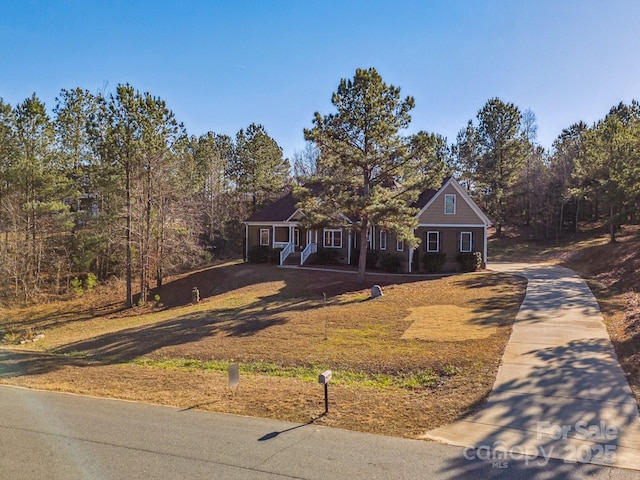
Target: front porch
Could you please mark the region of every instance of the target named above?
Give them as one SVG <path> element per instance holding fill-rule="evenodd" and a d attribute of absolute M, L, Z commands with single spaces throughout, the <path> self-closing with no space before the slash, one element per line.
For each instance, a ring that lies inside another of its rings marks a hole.
<path fill-rule="evenodd" d="M 299 261 L 299 265 L 303 265 L 311 255 L 317 252 L 319 234 L 317 230 L 311 230 L 303 228 L 296 223 L 286 223 L 284 224 L 260 225 L 247 225 L 246 230 L 246 236 L 247 252 L 250 245 L 256 245 L 267 246 L 271 248 L 280 250 L 279 257 L 279 264 L 282 265 L 293 255 Z"/>

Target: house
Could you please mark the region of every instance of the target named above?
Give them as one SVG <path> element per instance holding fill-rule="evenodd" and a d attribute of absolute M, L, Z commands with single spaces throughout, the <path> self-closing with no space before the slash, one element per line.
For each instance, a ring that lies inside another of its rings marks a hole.
<path fill-rule="evenodd" d="M 487 230 L 491 222 L 454 178 L 450 177 L 445 180 L 439 189 L 430 189 L 423 192 L 412 206 L 417 209 L 418 226 L 414 231 L 414 235 L 421 239 L 421 245 L 415 249 L 409 248 L 391 232 L 387 232 L 375 226 L 371 226 L 367 240 L 369 249 L 384 253 L 394 254 L 400 257 L 402 272 L 419 272 L 423 267 L 420 259 L 425 255 L 434 253 L 445 254 L 444 270 L 454 270 L 458 268 L 456 258 L 459 253 L 481 252 L 483 264 L 487 258 Z M 280 265 L 294 258 L 296 263 L 303 264 L 320 248 L 335 250 L 339 262 L 347 264 L 357 262 L 356 252 L 359 240 L 355 234 L 342 228 L 305 229 L 301 224 L 304 214 L 297 206 L 294 196 L 290 193 L 245 220 L 246 245 L 245 260 L 250 248 L 258 244 L 280 250 Z"/>

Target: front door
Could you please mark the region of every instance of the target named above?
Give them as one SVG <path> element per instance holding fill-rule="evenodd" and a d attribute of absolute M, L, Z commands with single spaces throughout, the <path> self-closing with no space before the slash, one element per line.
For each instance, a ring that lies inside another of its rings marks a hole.
<path fill-rule="evenodd" d="M 299 228 L 294 228 L 293 231 L 293 242 L 295 247 L 300 247 L 300 232 Z"/>

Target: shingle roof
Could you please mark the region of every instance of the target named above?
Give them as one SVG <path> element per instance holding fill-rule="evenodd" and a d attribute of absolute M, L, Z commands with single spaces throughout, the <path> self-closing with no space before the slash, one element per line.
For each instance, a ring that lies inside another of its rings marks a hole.
<path fill-rule="evenodd" d="M 442 183 L 438 189 L 429 189 L 422 191 L 419 197 L 410 207 L 421 209 L 433 198 L 436 194 L 452 177 L 447 177 L 443 179 Z"/>
<path fill-rule="evenodd" d="M 421 209 L 434 197 L 438 190 L 434 189 L 429 189 L 422 192 L 419 197 L 410 207 Z"/>
<path fill-rule="evenodd" d="M 288 194 L 276 201 L 268 205 L 248 218 L 245 222 L 264 222 L 268 223 L 275 222 L 283 222 L 289 220 L 293 214 L 297 211 L 297 203 L 291 191 Z M 415 202 L 411 206 L 420 210 L 435 196 L 439 189 L 428 189 L 423 191 Z M 449 177 L 444 179 L 440 188 L 451 178 Z M 317 184 L 306 187 L 314 188 L 318 188 Z"/>
<path fill-rule="evenodd" d="M 296 202 L 291 191 L 288 194 L 276 201 L 268 205 L 251 216 L 245 221 L 248 222 L 282 222 L 287 220 L 297 211 Z"/>

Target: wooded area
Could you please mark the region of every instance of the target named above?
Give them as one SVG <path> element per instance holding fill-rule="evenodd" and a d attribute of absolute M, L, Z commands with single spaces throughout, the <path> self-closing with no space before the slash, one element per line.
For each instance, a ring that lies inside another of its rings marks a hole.
<path fill-rule="evenodd" d="M 198 136 L 190 135 L 162 99 L 120 84 L 115 92 L 95 94 L 81 88 L 61 91 L 50 113 L 36 94 L 13 107 L 0 100 L 0 302 L 28 301 L 46 294 L 56 295 L 86 289 L 114 277 L 127 279 L 126 307 L 147 302 L 151 291 L 169 275 L 210 262 L 214 256 L 240 256 L 244 237 L 242 220 L 265 204 L 282 195 L 296 183 L 333 175 L 339 154 L 328 154 L 333 140 L 322 130 L 333 117 L 316 115 L 315 127 L 305 132 L 308 147 L 294 155 L 292 165 L 262 125 L 252 124 L 232 137 L 211 132 Z M 494 97 L 487 102 L 449 145 L 445 137 L 424 131 L 401 138 L 397 132 L 407 127 L 412 98 L 399 101 L 399 89 L 389 86 L 398 117 L 389 117 L 389 141 L 385 146 L 397 165 L 419 166 L 423 183 L 438 183 L 445 175 L 454 175 L 494 222 L 499 236 L 504 225 L 527 225 L 538 239 L 555 239 L 576 228 L 580 220 L 606 220 L 613 241 L 618 226 L 638 219 L 640 148 L 640 105 L 636 102 L 614 106 L 602 120 L 590 126 L 581 122 L 562 130 L 549 152 L 537 143 L 535 114 Z M 376 156 L 384 142 L 383 122 L 377 122 Z M 385 194 L 378 197 L 380 212 L 397 200 Z M 377 185 L 381 188 L 392 175 L 381 175 Z M 341 115 L 350 109 L 349 102 L 340 105 Z M 344 79 L 343 91 L 348 101 L 349 86 Z M 341 169 L 348 168 L 349 161 L 343 154 Z M 384 222 L 384 214 L 371 219 Z"/>
<path fill-rule="evenodd" d="M 92 285 L 92 279 L 105 280 L 114 277 L 127 279 L 126 305 L 145 304 L 152 286 L 161 286 L 164 276 L 209 262 L 214 255 L 232 255 L 241 253 L 243 234 L 241 222 L 250 212 L 279 195 L 289 182 L 289 165 L 280 148 L 261 125 L 252 124 L 238 133 L 235 139 L 210 132 L 198 137 L 188 135 L 161 98 L 137 91 L 129 85 L 120 85 L 112 95 L 93 94 L 83 89 L 63 90 L 57 98 L 52 120 L 36 94 L 13 108 L 0 100 L 0 166 L 2 178 L 0 189 L 0 290 L 3 301 L 27 301 L 45 293 L 65 293 L 72 287 L 77 291 Z"/>

